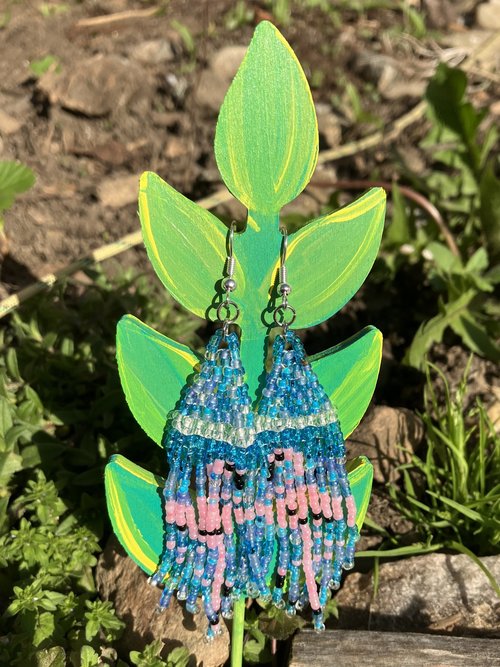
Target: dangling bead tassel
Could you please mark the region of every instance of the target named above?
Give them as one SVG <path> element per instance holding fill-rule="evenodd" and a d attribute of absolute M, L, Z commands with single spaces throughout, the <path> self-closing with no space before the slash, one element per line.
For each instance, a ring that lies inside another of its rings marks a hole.
<path fill-rule="evenodd" d="M 241 362 L 237 335 L 220 330 L 215 333 L 207 345 L 204 364 L 180 400 L 164 439 L 170 471 L 164 486 L 165 518 L 164 550 L 157 570 L 149 580 L 154 585 L 164 584 L 159 607 L 165 610 L 173 595 L 186 602 L 186 610 L 196 614 L 200 595 L 209 624 L 207 636 L 210 640 L 220 633 L 220 616 L 231 618 L 234 600 L 242 595 L 271 596 L 265 577 L 272 556 L 273 544 L 272 497 L 267 468 L 260 474 L 255 463 L 248 470 L 245 448 L 255 440 L 254 416 Z M 195 481 L 196 497 L 193 504 L 189 488 L 193 476 Z M 227 346 L 222 348 L 223 339 Z"/>
<path fill-rule="evenodd" d="M 278 544 L 272 598 L 275 605 L 284 606 L 289 614 L 293 614 L 308 602 L 312 608 L 314 625 L 317 630 L 324 630 L 323 609 L 328 599 L 330 589 L 338 588 L 342 569 L 353 568 L 354 549 L 358 534 L 356 526 L 356 508 L 347 477 L 344 441 L 334 409 L 307 360 L 301 342 L 293 332 L 287 331 L 275 339 L 273 367 L 268 376 L 259 407 L 256 422 L 262 467 L 260 476 L 267 472 L 265 498 L 266 520 L 271 518 L 273 499 L 276 510 L 276 535 Z"/>

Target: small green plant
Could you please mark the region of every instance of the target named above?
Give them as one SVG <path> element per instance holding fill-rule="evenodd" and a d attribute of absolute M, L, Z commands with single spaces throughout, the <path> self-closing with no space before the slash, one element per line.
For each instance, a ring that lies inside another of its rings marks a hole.
<path fill-rule="evenodd" d="M 9 642 L 0 648 L 0 660 L 3 664 L 26 665 L 41 658 L 40 652 L 50 648 L 67 649 L 80 652 L 86 646 L 95 651 L 102 641 L 111 642 L 119 635 L 125 625 L 115 615 L 110 602 L 89 599 L 95 595 L 92 569 L 96 563 L 95 555 L 100 549 L 96 536 L 92 531 L 80 524 L 59 497 L 54 483 L 47 480 L 39 469 L 35 476 L 11 506 L 11 512 L 22 517 L 18 525 L 0 537 L 0 547 L 2 566 L 6 580 L 16 582 L 12 589 L 13 595 L 4 615 L 8 630 L 12 631 Z"/>
<path fill-rule="evenodd" d="M 479 399 L 472 407 L 465 408 L 468 368 L 453 395 L 445 375 L 434 365 L 428 363 L 425 397 L 426 410 L 422 416 L 426 427 L 427 447 L 423 457 L 409 451 L 410 462 L 399 467 L 403 477 L 402 488 L 391 482 L 388 488 L 394 506 L 412 523 L 420 541 L 414 545 L 400 546 L 396 538 L 389 539 L 393 548 L 385 549 L 388 543 L 378 552 L 367 552 L 380 557 L 409 555 L 447 549 L 466 554 L 478 564 L 488 577 L 496 592 L 500 597 L 500 586 L 477 556 L 500 553 L 500 438 Z M 438 398 L 432 373 L 440 380 L 444 393 L 444 400 Z"/>
<path fill-rule="evenodd" d="M 196 47 L 195 41 L 192 33 L 186 24 L 179 22 L 181 21 L 173 20 L 171 23 L 172 28 L 178 33 L 182 41 L 184 47 L 189 56 L 194 57 L 195 53 Z"/>
<path fill-rule="evenodd" d="M 285 26 L 289 24 L 291 17 L 292 4 L 292 0 L 272 0 L 272 12 L 277 22 L 282 25 Z"/>
<path fill-rule="evenodd" d="M 130 659 L 132 664 L 138 667 L 187 667 L 189 660 L 189 651 L 184 647 L 176 647 L 171 651 L 165 660 L 160 658 L 160 653 L 163 647 L 161 640 L 157 640 L 146 646 L 142 652 L 134 651 L 130 652 Z"/>
<path fill-rule="evenodd" d="M 251 23 L 254 18 L 255 12 L 253 8 L 249 6 L 246 0 L 237 0 L 225 15 L 224 19 L 226 28 L 231 31 L 248 24 Z"/>
<path fill-rule="evenodd" d="M 479 248 L 465 263 L 445 246 L 437 242 L 432 242 L 427 246 L 426 253 L 428 278 L 433 287 L 440 295 L 439 314 L 421 324 L 405 357 L 412 366 L 422 366 L 425 354 L 433 343 L 441 340 L 445 330 L 448 326 L 461 338 L 463 343 L 472 351 L 495 361 L 500 361 L 500 349 L 494 339 L 500 332 L 500 328 L 495 320 L 498 313 L 498 306 L 492 295 L 495 287 L 500 281 L 500 270 L 489 268 L 487 255 L 484 248 Z"/>
<path fill-rule="evenodd" d="M 150 279 L 129 273 L 110 281 L 96 269 L 87 272 L 93 281 L 85 285 L 74 279 L 31 302 L 4 322 L 0 332 L 0 584 L 4 601 L 1 621 L 0 664 L 93 667 L 103 664 L 102 650 L 109 651 L 123 628 L 110 603 L 98 599 L 93 573 L 101 547 L 107 536 L 104 520 L 103 466 L 111 453 L 124 447 L 139 457 L 143 439 L 123 402 L 116 368 L 114 340 L 116 319 L 125 311 L 141 312 L 194 345 L 200 343 L 194 332 L 199 323 L 182 313 L 152 287 Z M 148 454 L 147 464 L 159 470 L 159 460 Z"/>
<path fill-rule="evenodd" d="M 498 302 L 492 297 L 500 279 L 500 182 L 495 175 L 498 159 L 493 150 L 498 138 L 498 131 L 494 123 L 485 123 L 489 110 L 474 108 L 466 96 L 467 80 L 465 73 L 441 64 L 428 86 L 426 95 L 431 126 L 421 145 L 430 167 L 421 175 L 405 174 L 412 184 L 427 197 L 442 219 L 441 226 L 422 219 L 422 214 L 405 203 L 398 186 L 393 186 L 393 217 L 383 241 L 385 267 L 392 281 L 397 281 L 400 270 L 411 265 L 419 285 L 419 297 L 410 315 L 417 330 L 404 360 L 412 366 L 423 368 L 426 353 L 434 343 L 441 341 L 450 329 L 473 352 L 496 361 L 500 360 L 500 349 L 497 343 L 500 335 Z M 438 293 L 438 312 L 434 309 Z M 447 247 L 443 244 L 447 232 Z"/>
<path fill-rule="evenodd" d="M 425 179 L 426 188 L 431 198 L 447 215 L 450 227 L 457 235 L 462 251 L 467 251 L 479 234 L 492 262 L 500 259 L 500 207 L 497 207 L 500 188 L 500 180 L 494 176 L 498 165 L 498 157 L 492 152 L 498 140 L 498 130 L 494 122 L 483 130 L 482 124 L 488 114 L 488 109 L 476 109 L 467 98 L 467 76 L 463 71 L 441 64 L 429 84 L 426 95 L 432 126 L 422 145 L 431 158 L 434 168 L 432 174 Z"/>
<path fill-rule="evenodd" d="M 51 69 L 56 69 L 54 70 L 59 71 L 60 67 L 59 63 L 59 59 L 55 56 L 49 54 L 40 59 L 31 61 L 29 65 L 31 71 L 36 77 L 40 77 L 44 74 Z"/>
<path fill-rule="evenodd" d="M 18 195 L 30 189 L 35 184 L 35 176 L 32 170 L 27 166 L 15 161 L 0 161 L 0 232 L 3 230 L 4 224 L 3 212 L 10 208 Z"/>
<path fill-rule="evenodd" d="M 41 2 L 38 7 L 41 14 L 44 18 L 48 18 L 59 15 L 67 13 L 71 8 L 70 4 L 63 3 L 45 2 Z"/>

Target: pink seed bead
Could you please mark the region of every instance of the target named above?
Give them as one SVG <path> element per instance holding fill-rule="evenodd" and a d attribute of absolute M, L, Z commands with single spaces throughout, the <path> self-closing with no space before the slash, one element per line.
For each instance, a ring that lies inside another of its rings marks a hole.
<path fill-rule="evenodd" d="M 245 510 L 245 519 L 248 521 L 254 521 L 255 517 L 255 512 L 254 508 L 250 507 Z"/>
<path fill-rule="evenodd" d="M 222 473 L 224 469 L 224 461 L 220 459 L 216 459 L 213 464 L 213 467 L 212 472 L 217 475 L 222 475 Z"/>
<path fill-rule="evenodd" d="M 347 525 L 350 527 L 354 527 L 356 518 L 356 506 L 354 497 L 351 495 L 345 498 L 345 502 L 347 510 Z"/>
<path fill-rule="evenodd" d="M 320 492 L 320 497 L 321 509 L 323 514 L 326 519 L 332 516 L 331 507 L 331 503 L 330 498 L 328 492 Z"/>
<path fill-rule="evenodd" d="M 233 524 L 231 515 L 232 511 L 231 505 L 224 505 L 222 511 L 222 522 L 225 533 L 229 535 L 233 534 Z"/>
<path fill-rule="evenodd" d="M 343 520 L 342 501 L 341 497 L 339 496 L 332 496 L 332 508 L 334 519 L 338 521 Z"/>
<path fill-rule="evenodd" d="M 257 516 L 264 516 L 265 514 L 265 506 L 263 502 L 259 501 L 255 501 L 255 511 Z"/>

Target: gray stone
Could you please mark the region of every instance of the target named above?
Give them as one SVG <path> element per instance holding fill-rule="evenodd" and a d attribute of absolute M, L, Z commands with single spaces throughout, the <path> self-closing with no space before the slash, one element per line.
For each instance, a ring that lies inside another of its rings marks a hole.
<path fill-rule="evenodd" d="M 460 11 L 456 5 L 454 6 L 452 0 L 423 0 L 422 4 L 426 15 L 427 15 L 427 23 L 430 28 L 440 30 L 445 29 L 452 24 L 456 22 Z"/>
<path fill-rule="evenodd" d="M 41 77 L 38 83 L 39 88 L 49 97 L 51 104 L 57 104 L 66 109 L 92 117 L 104 116 L 120 108 L 127 107 L 133 98 L 140 98 L 145 96 L 147 81 L 144 70 L 137 65 L 121 58 L 114 56 L 97 55 L 89 59 L 74 63 L 66 68 L 61 72 L 49 71 Z"/>
<path fill-rule="evenodd" d="M 131 49 L 130 54 L 133 59 L 138 61 L 143 64 L 150 65 L 158 65 L 162 63 L 172 61 L 174 58 L 174 52 L 171 43 L 165 39 L 156 39 L 144 41 L 136 45 Z"/>
<path fill-rule="evenodd" d="M 126 628 L 117 645 L 118 652 L 124 657 L 128 657 L 128 653 L 133 650 L 141 651 L 146 644 L 158 639 L 164 642 L 163 658 L 174 648 L 182 644 L 187 648 L 191 656 L 189 666 L 218 667 L 224 664 L 229 655 L 229 635 L 227 629 L 223 626 L 223 634 L 211 643 L 206 642 L 205 635 L 207 624 L 203 611 L 193 617 L 185 612 L 174 598 L 168 609 L 159 615 L 156 611 L 161 591 L 147 583 L 147 577 L 125 553 L 113 537 L 108 544 L 99 560 L 96 573 L 96 580 L 99 593 L 103 599 L 112 601 L 118 616 L 126 623 Z"/>
<path fill-rule="evenodd" d="M 490 0 L 490 2 L 481 4 L 477 7 L 476 16 L 477 24 L 482 28 L 489 30 L 500 30 L 500 4 L 499 0 Z"/>
<path fill-rule="evenodd" d="M 246 52 L 247 47 L 243 46 L 227 46 L 218 51 L 210 60 L 208 69 L 203 71 L 195 91 L 195 101 L 217 113 L 221 105 L 228 88 L 237 71 Z"/>
<path fill-rule="evenodd" d="M 341 132 L 340 120 L 334 113 L 328 104 L 320 103 L 316 105 L 316 109 L 318 124 L 318 130 L 328 147 L 335 147 L 340 144 Z"/>
<path fill-rule="evenodd" d="M 121 208 L 137 201 L 140 175 L 129 175 L 116 177 L 112 177 L 102 180 L 97 189 L 97 195 L 103 206 L 114 208 Z"/>
<path fill-rule="evenodd" d="M 381 483 L 395 480 L 400 477 L 396 467 L 408 461 L 409 454 L 405 450 L 412 452 L 416 450 L 422 441 L 424 434 L 424 428 L 421 419 L 410 410 L 405 408 L 394 408 L 386 406 L 373 406 L 359 426 L 348 440 L 347 445 L 349 458 L 364 455 L 370 459 L 374 467 L 374 480 Z"/>
<path fill-rule="evenodd" d="M 339 625 L 343 628 L 382 630 L 451 632 L 457 634 L 500 637 L 500 601 L 482 570 L 467 556 L 460 554 L 451 555 L 435 553 L 382 564 L 379 573 L 379 587 L 374 597 L 372 574 L 353 573 L 347 577 L 343 587 L 336 596 L 339 609 Z M 489 556 L 480 560 L 500 582 L 500 556 Z"/>
<path fill-rule="evenodd" d="M 0 134 L 7 135 L 14 134 L 21 129 L 23 124 L 22 119 L 13 117 L 4 112 L 1 108 L 0 110 Z"/>

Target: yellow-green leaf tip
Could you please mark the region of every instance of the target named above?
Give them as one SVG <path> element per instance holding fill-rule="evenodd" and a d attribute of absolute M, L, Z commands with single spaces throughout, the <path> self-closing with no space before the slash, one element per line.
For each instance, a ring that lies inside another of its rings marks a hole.
<path fill-rule="evenodd" d="M 224 100 L 218 119 L 215 141 L 215 155 L 222 177 L 228 188 L 249 210 L 269 213 L 278 211 L 301 192 L 309 181 L 316 165 L 318 154 L 318 130 L 315 109 L 307 80 L 298 60 L 286 40 L 272 24 L 266 21 L 259 24 L 245 56 Z"/>

